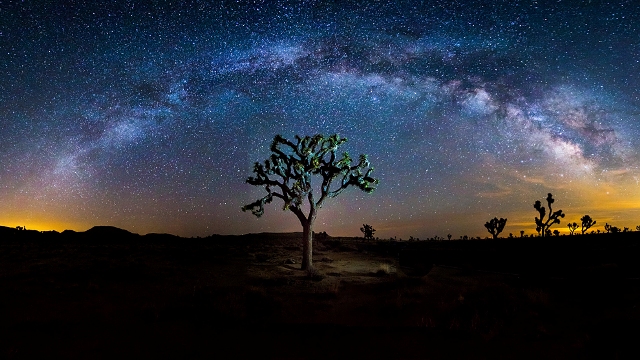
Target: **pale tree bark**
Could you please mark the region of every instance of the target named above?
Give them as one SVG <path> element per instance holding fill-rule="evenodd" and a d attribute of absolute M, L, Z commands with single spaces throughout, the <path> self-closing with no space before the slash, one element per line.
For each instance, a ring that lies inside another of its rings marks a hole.
<path fill-rule="evenodd" d="M 312 225 L 309 221 L 305 224 L 303 224 L 303 255 L 301 267 L 302 270 L 309 270 L 313 268 L 313 257 L 312 259 L 313 249 L 312 243 L 313 233 Z"/>

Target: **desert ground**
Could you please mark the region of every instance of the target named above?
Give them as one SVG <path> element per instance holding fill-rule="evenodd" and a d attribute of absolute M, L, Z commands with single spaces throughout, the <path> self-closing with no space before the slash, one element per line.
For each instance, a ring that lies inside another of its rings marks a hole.
<path fill-rule="evenodd" d="M 511 239 L 500 242 L 482 240 L 398 242 L 326 237 L 314 240 L 314 271 L 300 271 L 301 251 L 300 234 L 261 234 L 187 239 L 164 235 L 135 236 L 118 229 L 103 228 L 85 233 L 6 236 L 0 242 L 0 357 L 11 359 L 61 357 L 70 359 L 131 358 L 242 358 L 253 356 L 268 358 L 464 358 L 468 359 L 525 358 L 638 358 L 640 286 L 637 256 L 640 239 L 636 233 L 617 240 L 606 237 L 579 240 L 587 244 L 576 250 L 577 239 Z"/>

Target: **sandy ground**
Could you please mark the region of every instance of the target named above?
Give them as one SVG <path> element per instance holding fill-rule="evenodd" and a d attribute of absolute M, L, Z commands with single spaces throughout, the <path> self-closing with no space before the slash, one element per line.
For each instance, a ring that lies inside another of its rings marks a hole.
<path fill-rule="evenodd" d="M 2 244 L 0 252 L 0 357 L 16 359 L 58 355 L 66 358 L 171 357 L 187 358 L 259 356 L 269 358 L 324 358 L 328 356 L 416 358 L 622 358 L 633 349 L 635 333 L 621 330 L 636 325 L 639 318 L 640 291 L 637 281 L 626 279 L 624 284 L 605 282 L 587 285 L 558 281 L 541 283 L 526 281 L 507 273 L 484 272 L 440 265 L 421 275 L 400 266 L 397 255 L 374 251 L 373 245 L 352 241 L 316 241 L 314 260 L 317 272 L 300 271 L 301 248 L 294 238 L 262 240 L 228 240 L 213 242 L 152 244 Z"/>

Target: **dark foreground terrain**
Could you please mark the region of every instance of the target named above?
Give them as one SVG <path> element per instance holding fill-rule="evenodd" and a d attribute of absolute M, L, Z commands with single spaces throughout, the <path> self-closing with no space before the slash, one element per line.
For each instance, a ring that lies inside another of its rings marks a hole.
<path fill-rule="evenodd" d="M 243 358 L 250 356 L 273 358 L 494 358 L 595 358 L 640 358 L 640 232 L 608 235 L 493 240 L 404 242 L 397 243 L 328 238 L 315 240 L 314 257 L 317 272 L 301 272 L 299 234 L 266 234 L 185 239 L 166 235 L 138 236 L 116 228 L 98 227 L 83 233 L 41 233 L 0 228 L 0 358 L 18 359 L 27 358 Z"/>

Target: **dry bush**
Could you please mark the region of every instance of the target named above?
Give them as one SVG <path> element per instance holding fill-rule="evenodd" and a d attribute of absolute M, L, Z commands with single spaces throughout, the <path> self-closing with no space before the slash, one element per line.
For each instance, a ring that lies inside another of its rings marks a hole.
<path fill-rule="evenodd" d="M 390 269 L 390 265 L 385 263 L 383 263 L 379 265 L 378 269 L 375 274 L 378 276 L 386 276 L 390 275 L 391 271 Z"/>
<path fill-rule="evenodd" d="M 324 275 L 320 273 L 320 272 L 317 268 L 313 267 L 310 267 L 312 268 L 306 270 L 306 277 L 311 280 L 316 281 L 320 281 L 324 279 Z"/>

